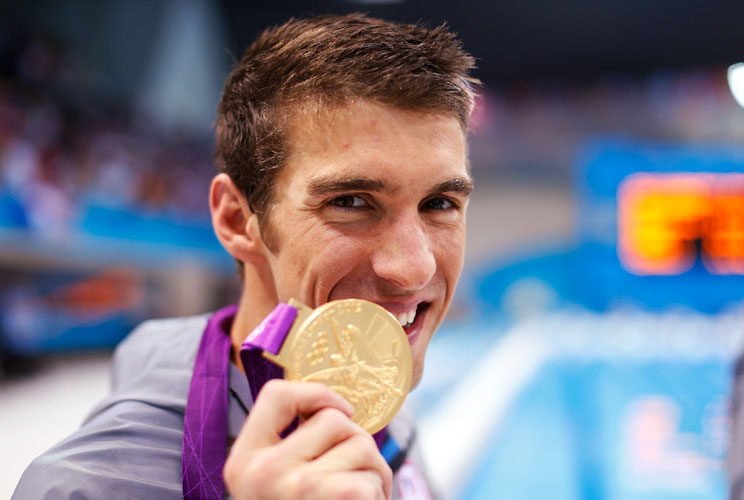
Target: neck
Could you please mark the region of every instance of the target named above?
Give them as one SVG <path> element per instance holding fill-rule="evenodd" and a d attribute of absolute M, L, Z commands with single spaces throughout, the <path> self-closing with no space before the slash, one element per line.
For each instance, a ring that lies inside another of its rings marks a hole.
<path fill-rule="evenodd" d="M 259 267 L 247 263 L 244 268 L 243 291 L 238 305 L 238 309 L 230 331 L 231 342 L 232 346 L 231 353 L 231 360 L 245 373 L 240 358 L 240 349 L 244 340 L 274 308 L 278 302 L 276 291 L 273 285 L 273 280 L 268 270 L 261 271 Z"/>

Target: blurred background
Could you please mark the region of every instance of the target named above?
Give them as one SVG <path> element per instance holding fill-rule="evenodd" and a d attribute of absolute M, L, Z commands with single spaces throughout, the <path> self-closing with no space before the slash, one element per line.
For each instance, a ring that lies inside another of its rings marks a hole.
<path fill-rule="evenodd" d="M 448 22 L 479 61 L 476 74 L 484 83 L 470 134 L 472 169 L 477 185 L 470 207 L 467 264 L 450 317 L 433 342 L 423 382 L 408 401 L 421 420 L 420 436 L 432 478 L 445 498 L 474 499 L 726 499 L 733 366 L 744 345 L 744 110 L 738 62 L 744 60 L 744 4 L 740 1 L 504 2 L 383 0 L 245 2 L 236 0 L 67 0 L 0 0 L 0 444 L 0 497 L 9 496 L 27 463 L 78 426 L 87 411 L 108 390 L 108 361 L 112 348 L 139 322 L 146 318 L 203 313 L 234 301 L 240 292 L 233 263 L 211 234 L 206 197 L 212 166 L 214 112 L 230 64 L 263 28 L 297 15 L 362 11 L 392 20 Z"/>

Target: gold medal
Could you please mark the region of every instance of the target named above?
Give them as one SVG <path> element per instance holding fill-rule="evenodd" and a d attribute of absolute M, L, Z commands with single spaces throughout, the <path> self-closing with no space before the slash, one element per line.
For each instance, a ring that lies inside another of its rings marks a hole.
<path fill-rule="evenodd" d="M 379 431 L 389 423 L 401 407 L 409 391 L 412 377 L 412 362 L 410 346 L 403 329 L 393 315 L 379 305 L 361 299 L 346 299 L 329 302 L 314 310 L 291 298 L 288 304 L 300 311 L 277 356 L 265 351 L 263 356 L 284 368 L 284 378 L 288 380 L 322 382 L 347 399 L 355 408 L 352 420 L 371 433 Z"/>

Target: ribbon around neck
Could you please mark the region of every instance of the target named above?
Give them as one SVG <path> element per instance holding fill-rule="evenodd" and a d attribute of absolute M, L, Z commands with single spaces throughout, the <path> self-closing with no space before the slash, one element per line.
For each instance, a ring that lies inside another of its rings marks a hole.
<path fill-rule="evenodd" d="M 235 305 L 220 310 L 211 317 L 204 331 L 197 353 L 184 416 L 184 428 L 182 446 L 182 488 L 183 498 L 188 500 L 223 499 L 225 490 L 222 472 L 226 458 L 227 434 L 227 394 L 231 340 L 229 334 L 230 326 L 237 310 Z"/>

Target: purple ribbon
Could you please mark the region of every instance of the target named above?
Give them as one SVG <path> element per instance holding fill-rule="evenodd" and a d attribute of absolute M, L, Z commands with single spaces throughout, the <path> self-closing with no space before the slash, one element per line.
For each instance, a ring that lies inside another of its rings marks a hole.
<path fill-rule="evenodd" d="M 224 483 L 222 473 L 226 458 L 227 436 L 227 394 L 231 341 L 229 332 L 238 306 L 230 306 L 216 312 L 209 320 L 202 337 L 196 357 L 184 418 L 184 429 L 182 445 L 182 495 L 187 500 L 224 499 Z M 271 378 L 282 378 L 282 368 L 262 358 L 261 352 L 265 350 L 277 354 L 297 314 L 297 310 L 281 302 L 247 338 L 241 351 L 241 357 L 254 401 L 263 384 Z"/>
<path fill-rule="evenodd" d="M 285 339 L 298 313 L 297 309 L 284 303 L 279 303 L 275 308 L 246 338 L 242 345 L 240 354 L 242 363 L 246 374 L 254 402 L 263 384 L 268 380 L 276 378 L 283 378 L 283 369 L 279 366 L 266 360 L 262 355 L 262 351 L 268 351 L 274 354 L 278 354 Z"/>
<path fill-rule="evenodd" d="M 204 499 L 224 499 L 224 486 L 222 471 L 226 458 L 227 434 L 227 393 L 231 339 L 229 335 L 230 326 L 237 310 L 237 306 L 230 306 L 215 313 L 208 322 L 200 343 L 195 362 L 184 418 L 184 429 L 182 447 L 182 488 L 183 498 L 191 500 Z"/>

